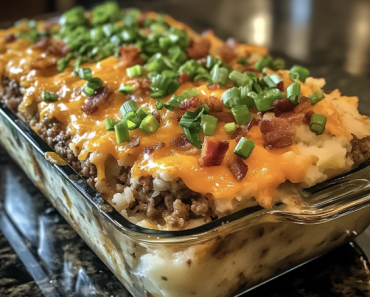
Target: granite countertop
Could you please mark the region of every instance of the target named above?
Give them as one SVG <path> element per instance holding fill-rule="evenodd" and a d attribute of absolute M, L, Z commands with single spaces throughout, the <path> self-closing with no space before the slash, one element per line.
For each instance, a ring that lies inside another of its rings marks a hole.
<path fill-rule="evenodd" d="M 224 39 L 231 35 L 249 43 L 256 43 L 269 47 L 275 57 L 287 58 L 288 66 L 297 63 L 307 66 L 314 77 L 325 77 L 327 81 L 326 89 L 330 90 L 339 87 L 344 94 L 360 96 L 360 111 L 370 116 L 370 2 L 363 0 L 346 1 L 326 0 L 263 0 L 249 1 L 233 0 L 173 1 L 125 1 L 126 6 L 133 3 L 137 6 L 164 11 L 192 25 L 198 32 L 210 27 Z M 130 296 L 123 286 L 57 212 L 14 163 L 0 148 L 0 296 Z M 318 297 L 323 296 L 369 296 L 370 273 L 367 257 L 370 253 L 370 227 L 353 242 L 343 246 L 242 296 L 263 296 L 267 297 L 300 296 Z M 208 12 L 212 6 L 212 13 Z"/>

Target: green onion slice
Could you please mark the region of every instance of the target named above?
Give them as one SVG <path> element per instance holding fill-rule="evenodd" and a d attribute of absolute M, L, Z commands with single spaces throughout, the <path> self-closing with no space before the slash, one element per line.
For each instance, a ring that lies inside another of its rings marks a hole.
<path fill-rule="evenodd" d="M 317 135 L 320 135 L 324 133 L 327 120 L 327 118 L 323 115 L 314 113 L 311 118 L 309 128 L 310 126 L 310 130 Z"/>
<path fill-rule="evenodd" d="M 273 88 L 279 83 L 282 81 L 282 78 L 278 77 L 280 76 L 274 75 L 270 75 L 263 77 L 263 80 L 267 87 L 272 88 Z"/>
<path fill-rule="evenodd" d="M 159 110 L 163 109 L 163 101 L 162 100 L 158 100 L 157 102 L 156 100 L 156 106 L 157 110 Z"/>
<path fill-rule="evenodd" d="M 133 114 L 139 109 L 137 104 L 136 102 L 132 100 L 129 100 L 122 104 L 122 105 L 120 109 L 120 112 L 123 118 L 128 114 Z"/>
<path fill-rule="evenodd" d="M 266 111 L 275 107 L 273 106 L 274 101 L 285 98 L 284 97 L 280 90 L 276 89 L 268 89 L 264 91 L 259 94 L 257 94 L 253 92 L 248 93 L 248 95 L 252 97 L 254 100 L 256 107 L 258 111 Z"/>
<path fill-rule="evenodd" d="M 300 103 L 300 99 L 301 87 L 299 83 L 298 82 L 294 82 L 294 83 L 290 85 L 287 89 L 287 96 L 290 101 L 295 105 L 297 105 Z"/>
<path fill-rule="evenodd" d="M 234 154 L 244 159 L 248 159 L 251 154 L 255 146 L 255 143 L 252 141 L 244 137 L 242 137 L 238 143 L 234 150 Z"/>
<path fill-rule="evenodd" d="M 77 74 L 79 78 L 89 81 L 93 78 L 92 72 L 90 68 L 79 68 Z"/>
<path fill-rule="evenodd" d="M 232 123 L 228 123 L 224 125 L 224 129 L 226 133 L 230 135 L 234 133 L 235 133 L 237 126 L 233 121 Z"/>
<path fill-rule="evenodd" d="M 58 95 L 56 93 L 50 92 L 42 92 L 42 95 L 41 96 L 43 101 L 46 102 L 50 103 L 51 102 L 56 102 L 58 99 Z"/>
<path fill-rule="evenodd" d="M 303 82 L 305 82 L 307 77 L 311 74 L 310 73 L 308 69 L 304 67 L 296 65 L 290 69 L 290 73 L 295 73 L 297 74 L 299 79 Z"/>
<path fill-rule="evenodd" d="M 245 86 L 253 83 L 253 81 L 246 75 L 245 75 L 238 71 L 234 70 L 229 74 L 229 79 L 233 81 L 237 86 Z"/>
<path fill-rule="evenodd" d="M 237 63 L 243 65 L 241 66 L 246 66 L 248 62 L 249 59 L 246 57 L 242 57 L 238 59 L 237 62 Z"/>
<path fill-rule="evenodd" d="M 115 118 L 107 118 L 106 120 L 105 118 L 105 123 L 106 129 L 107 131 L 111 131 L 114 130 L 114 127 L 116 123 L 114 119 Z"/>
<path fill-rule="evenodd" d="M 208 55 L 206 59 L 205 67 L 208 69 L 212 69 L 216 64 L 220 65 L 221 64 L 221 60 L 220 59 L 210 55 Z"/>
<path fill-rule="evenodd" d="M 128 77 L 132 78 L 133 77 L 142 76 L 142 67 L 140 65 L 137 65 L 130 67 L 126 69 L 126 70 Z"/>
<path fill-rule="evenodd" d="M 156 119 L 152 114 L 149 114 L 143 119 L 140 125 L 140 129 L 147 133 L 151 134 L 155 133 L 158 129 L 160 125 Z"/>
<path fill-rule="evenodd" d="M 266 56 L 261 58 L 256 62 L 254 66 L 257 71 L 262 72 L 263 68 L 267 67 L 271 67 L 271 66 L 273 62 L 273 58 L 270 56 Z"/>
<path fill-rule="evenodd" d="M 129 142 L 129 131 L 127 123 L 124 121 L 120 121 L 122 122 L 117 123 L 114 127 L 117 143 L 119 144 L 123 142 Z"/>
<path fill-rule="evenodd" d="M 216 67 L 218 68 L 213 68 L 215 69 L 212 75 L 212 81 L 213 83 L 217 83 L 223 86 L 225 86 L 227 82 L 228 76 L 228 71 L 226 68 L 222 67 Z"/>
<path fill-rule="evenodd" d="M 145 118 L 147 115 L 151 114 L 150 111 L 149 107 L 140 107 L 136 112 L 136 113 L 140 118 L 141 120 Z"/>
<path fill-rule="evenodd" d="M 239 105 L 242 105 L 243 103 L 240 98 L 240 89 L 236 87 L 232 87 L 234 88 L 229 89 L 223 93 L 222 97 L 221 98 L 226 108 L 230 109 Z"/>
<path fill-rule="evenodd" d="M 133 91 L 134 87 L 131 85 L 125 85 L 122 83 L 119 88 L 118 91 L 119 92 L 125 95 Z"/>
<path fill-rule="evenodd" d="M 201 149 L 202 145 L 202 142 L 199 135 L 200 131 L 200 125 L 196 125 L 198 126 L 193 126 L 190 128 L 182 127 L 183 130 L 186 136 L 189 140 L 191 143 L 191 144 L 200 149 Z"/>
<path fill-rule="evenodd" d="M 325 96 L 322 92 L 318 91 L 316 92 L 315 92 L 307 96 L 311 102 L 311 105 L 314 105 L 320 101 L 324 98 L 325 98 Z"/>
<path fill-rule="evenodd" d="M 216 117 L 209 115 L 202 115 L 201 118 L 201 127 L 203 131 L 206 136 L 212 136 L 214 133 L 216 129 L 218 120 Z"/>
<path fill-rule="evenodd" d="M 241 125 L 249 123 L 251 119 L 251 116 L 248 107 L 244 105 L 240 105 L 232 108 L 231 111 L 235 120 L 238 124 L 239 125 Z"/>
<path fill-rule="evenodd" d="M 239 88 L 240 90 L 240 98 L 244 105 L 244 102 L 248 107 L 252 107 L 256 105 L 255 104 L 253 97 L 250 96 L 249 93 L 252 92 L 252 86 L 251 85 L 245 86 Z"/>

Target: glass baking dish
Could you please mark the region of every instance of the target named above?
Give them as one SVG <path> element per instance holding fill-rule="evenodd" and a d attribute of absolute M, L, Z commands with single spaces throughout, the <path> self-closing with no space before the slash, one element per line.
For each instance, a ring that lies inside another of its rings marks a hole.
<path fill-rule="evenodd" d="M 309 189 L 304 193 L 306 205 L 300 213 L 289 212 L 282 204 L 270 209 L 263 209 L 257 206 L 248 208 L 193 229 L 178 231 L 158 231 L 144 228 L 131 223 L 122 216 L 92 188 L 68 165 L 63 166 L 50 163 L 46 157 L 46 152 L 53 151 L 36 133 L 3 104 L 0 102 L 0 143 L 22 168 L 33 182 L 45 195 L 90 247 L 104 262 L 135 297 L 162 296 L 213 296 L 234 296 L 250 289 L 305 262 L 321 255 L 343 243 L 351 240 L 370 224 L 370 168 L 364 163 L 354 171 L 318 185 Z"/>

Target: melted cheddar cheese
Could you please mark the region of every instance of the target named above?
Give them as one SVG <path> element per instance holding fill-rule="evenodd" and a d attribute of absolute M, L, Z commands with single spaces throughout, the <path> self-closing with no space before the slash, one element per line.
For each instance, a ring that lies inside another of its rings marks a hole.
<path fill-rule="evenodd" d="M 177 121 L 178 111 L 170 111 L 165 108 L 159 111 L 162 118 L 159 129 L 155 134 L 149 135 L 139 129 L 130 132 L 130 136 L 135 134 L 141 137 L 140 147 L 130 148 L 127 143 L 117 144 L 115 133 L 111 131 L 106 131 L 104 119 L 108 118 L 121 119 L 119 111 L 121 105 L 127 100 L 125 96 L 117 91 L 121 83 L 129 84 L 133 82 L 126 74 L 126 69 L 119 65 L 120 59 L 112 56 L 96 63 L 83 64 L 84 68 L 90 67 L 94 77 L 100 77 L 111 93 L 107 102 L 94 113 L 87 115 L 82 110 L 87 96 L 81 90 L 85 82 L 73 74 L 71 66 L 59 74 L 55 68 L 44 70 L 30 70 L 30 64 L 33 59 L 43 55 L 41 51 L 32 49 L 27 41 L 19 39 L 12 43 L 0 45 L 3 52 L 0 56 L 0 75 L 18 81 L 24 89 L 24 98 L 19 108 L 20 112 L 24 111 L 33 104 L 37 104 L 41 122 L 45 117 L 55 118 L 66 126 L 73 138 L 73 150 L 80 160 L 86 159 L 90 153 L 97 152 L 106 156 L 111 155 L 117 160 L 121 160 L 126 166 L 132 166 L 132 178 L 150 175 L 156 176 L 163 171 L 182 179 L 191 190 L 201 193 L 211 193 L 215 199 L 231 199 L 242 195 L 248 191 L 264 206 L 271 206 L 276 188 L 287 180 L 295 184 L 303 181 L 308 168 L 317 161 L 316 157 L 303 156 L 295 145 L 282 149 L 266 149 L 258 126 L 253 127 L 247 137 L 255 142 L 256 146 L 250 157 L 244 162 L 250 167 L 246 176 L 240 183 L 233 177 L 226 165 L 225 161 L 219 166 L 202 168 L 198 162 L 201 152 L 197 149 L 189 153 L 168 145 L 172 139 L 179 136 L 182 130 Z M 333 135 L 350 137 L 334 107 L 324 100 L 310 108 L 315 112 L 323 114 L 328 118 L 327 128 Z M 192 82 L 186 82 L 174 93 L 178 95 L 187 89 L 194 88 L 200 93 L 199 98 L 203 101 L 210 96 L 220 98 L 226 89 L 209 90 L 206 85 L 196 85 Z M 224 123 L 219 122 L 214 136 L 223 140 L 228 140 L 230 145 L 225 159 L 233 154 L 236 142 L 227 135 L 223 129 Z M 266 55 L 267 51 L 263 48 L 244 45 L 239 45 L 237 50 L 241 56 L 251 54 Z M 198 38 L 197 34 L 188 27 L 166 16 L 166 21 L 174 27 L 182 28 L 193 38 Z M 217 50 L 225 44 L 212 34 L 207 33 L 212 45 L 210 53 L 216 55 Z M 53 103 L 46 103 L 41 100 L 41 94 L 45 91 L 57 93 L 59 100 Z M 100 180 L 105 178 L 105 158 L 99 158 L 95 162 Z M 143 148 L 156 145 L 160 141 L 167 145 L 150 155 L 142 155 Z M 155 100 L 147 96 L 137 102 L 139 106 L 146 106 L 155 111 Z M 17 32 L 15 28 L 0 31 L 0 41 L 9 33 Z M 302 82 L 302 95 L 309 95 L 313 91 Z M 282 72 L 285 88 L 291 84 L 287 72 Z M 164 103 L 170 100 L 171 95 L 163 99 Z"/>

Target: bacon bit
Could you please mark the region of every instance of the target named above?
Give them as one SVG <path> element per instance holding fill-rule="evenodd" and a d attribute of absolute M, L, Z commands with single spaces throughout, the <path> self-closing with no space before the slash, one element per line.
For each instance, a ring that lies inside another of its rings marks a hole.
<path fill-rule="evenodd" d="M 141 138 L 139 135 L 132 135 L 131 139 L 132 137 L 132 139 L 128 144 L 128 146 L 132 148 L 136 148 L 140 146 L 140 142 Z"/>
<path fill-rule="evenodd" d="M 94 95 L 90 96 L 85 102 L 85 104 L 82 108 L 83 111 L 87 114 L 91 114 L 97 111 L 98 107 L 105 103 L 108 98 L 109 95 L 107 87 L 103 86 L 104 87 L 99 88 Z"/>
<path fill-rule="evenodd" d="M 68 54 L 70 50 L 67 44 L 63 41 L 54 41 L 53 39 L 49 45 L 46 52 L 49 54 L 53 54 L 54 55 L 63 57 L 67 55 Z"/>
<path fill-rule="evenodd" d="M 237 128 L 237 130 L 230 136 L 238 142 L 240 141 L 241 137 L 246 136 L 247 134 L 253 126 L 258 126 L 261 120 L 261 118 L 259 114 L 256 117 L 252 118 L 250 122 L 245 126 L 246 125 L 243 125 Z"/>
<path fill-rule="evenodd" d="M 137 46 L 133 45 L 126 45 L 120 47 L 120 51 L 122 58 L 122 64 L 120 64 L 124 67 L 128 67 L 133 66 L 139 64 L 141 65 L 144 64 L 144 60 L 140 57 L 140 53 L 141 51 Z"/>
<path fill-rule="evenodd" d="M 221 164 L 229 147 L 229 142 L 227 141 L 221 141 L 212 135 L 211 137 L 206 137 L 204 142 L 202 146 L 201 157 L 199 160 L 199 164 L 204 167 L 217 166 Z"/>
<path fill-rule="evenodd" d="M 223 112 L 225 111 L 219 112 L 214 111 L 210 113 L 212 114 L 211 115 L 216 117 L 220 122 L 228 123 L 235 122 L 235 120 L 231 112 Z"/>
<path fill-rule="evenodd" d="M 36 43 L 31 46 L 32 49 L 45 50 L 49 45 L 49 41 L 51 40 L 47 37 L 43 37 L 39 39 Z"/>
<path fill-rule="evenodd" d="M 293 144 L 293 139 L 292 139 L 295 134 L 295 129 L 291 125 L 290 121 L 286 119 L 282 118 L 274 118 L 276 117 L 267 119 L 265 117 L 260 123 L 260 129 L 264 139 L 266 146 L 269 146 L 277 148 L 283 148 L 289 146 Z"/>
<path fill-rule="evenodd" d="M 186 50 L 187 55 L 189 58 L 197 60 L 207 56 L 209 52 L 211 45 L 211 41 L 207 38 L 201 37 L 199 40 L 195 41 L 192 38 L 189 43 L 188 47 Z"/>
<path fill-rule="evenodd" d="M 4 39 L 5 43 L 11 43 L 15 41 L 17 39 L 15 35 L 13 34 L 9 34 L 5 36 Z"/>
<path fill-rule="evenodd" d="M 225 44 L 220 51 L 219 55 L 220 55 L 221 60 L 224 62 L 229 62 L 235 58 L 237 56 L 235 52 L 234 48 L 231 47 L 227 44 Z"/>
<path fill-rule="evenodd" d="M 188 148 L 190 147 L 188 146 L 192 146 L 192 145 L 189 140 L 186 136 L 184 132 L 181 132 L 180 136 L 176 138 L 173 138 L 170 142 L 170 147 Z"/>
<path fill-rule="evenodd" d="M 178 107 L 182 110 L 189 111 L 187 110 L 195 111 L 193 110 L 201 105 L 201 103 L 200 99 L 193 96 L 190 98 L 188 98 L 181 102 L 180 106 Z"/>
<path fill-rule="evenodd" d="M 211 111 L 214 111 L 219 112 L 223 111 L 224 107 L 224 105 L 221 99 L 218 98 L 213 96 L 209 96 L 211 97 L 207 97 L 206 100 L 207 105 L 210 107 Z"/>
<path fill-rule="evenodd" d="M 287 98 L 283 99 L 274 101 L 274 111 L 276 116 L 278 116 L 285 112 L 292 111 L 295 107 L 295 105 L 288 99 Z"/>
<path fill-rule="evenodd" d="M 134 77 L 136 78 L 132 78 L 131 81 L 133 83 L 135 91 L 139 89 L 143 91 L 145 91 L 149 90 L 151 83 L 152 82 L 148 79 L 143 77 Z"/>
<path fill-rule="evenodd" d="M 215 90 L 220 88 L 220 85 L 217 83 L 213 84 L 207 85 L 207 88 L 210 90 Z"/>
<path fill-rule="evenodd" d="M 163 142 L 159 142 L 154 146 L 147 147 L 143 149 L 143 154 L 147 154 L 149 155 L 151 154 L 156 150 L 162 147 L 165 147 L 165 143 Z"/>
<path fill-rule="evenodd" d="M 285 82 L 281 81 L 276 85 L 276 88 L 280 90 L 282 92 L 284 92 L 284 83 Z"/>
<path fill-rule="evenodd" d="M 31 61 L 31 63 L 30 68 L 33 69 L 38 70 L 42 70 L 50 68 L 56 66 L 56 62 L 57 63 L 55 59 L 49 59 L 41 57 L 38 57 Z"/>
<path fill-rule="evenodd" d="M 234 177 L 236 179 L 239 181 L 242 181 L 246 175 L 248 171 L 248 165 L 244 163 L 243 159 L 235 155 L 230 158 L 229 158 L 227 162 L 227 166 Z"/>
<path fill-rule="evenodd" d="M 310 124 L 311 118 L 314 113 L 311 109 L 310 111 L 306 112 L 303 119 L 303 123 L 307 124 L 308 125 Z"/>
<path fill-rule="evenodd" d="M 189 73 L 181 73 L 179 78 L 178 81 L 180 84 L 184 84 L 184 83 L 189 81 L 189 75 L 190 77 Z"/>
<path fill-rule="evenodd" d="M 244 126 L 238 126 L 233 134 L 232 134 L 229 136 L 233 139 L 237 139 L 238 138 L 237 142 L 239 141 L 242 136 L 245 132 L 245 128 L 247 128 L 243 125 Z"/>
<path fill-rule="evenodd" d="M 304 118 L 304 114 L 302 113 L 287 112 L 280 115 L 279 118 L 286 119 L 290 122 L 298 121 L 302 121 Z"/>
<path fill-rule="evenodd" d="M 152 113 L 152 114 L 156 119 L 158 123 L 160 123 L 162 119 L 161 116 L 157 110 L 154 110 Z"/>
<path fill-rule="evenodd" d="M 300 103 L 297 105 L 293 111 L 293 112 L 298 113 L 303 113 L 311 106 L 311 102 L 306 96 L 302 96 L 300 99 Z"/>

